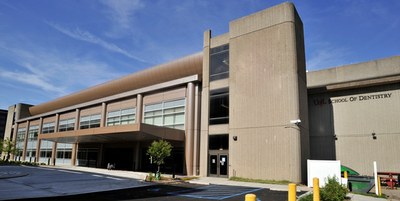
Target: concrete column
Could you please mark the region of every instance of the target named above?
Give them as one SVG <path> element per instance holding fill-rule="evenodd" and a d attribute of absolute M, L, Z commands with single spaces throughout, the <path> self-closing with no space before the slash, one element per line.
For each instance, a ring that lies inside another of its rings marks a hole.
<path fill-rule="evenodd" d="M 53 142 L 52 153 L 51 157 L 51 161 L 50 163 L 51 165 L 55 165 L 56 160 L 56 156 L 57 152 L 56 154 L 57 150 L 57 142 Z"/>
<path fill-rule="evenodd" d="M 16 140 L 17 138 L 18 124 L 16 124 L 12 126 L 14 127 L 14 128 L 12 136 L 12 140 L 15 144 L 15 146 L 17 142 Z M 15 158 L 14 159 L 15 155 L 14 154 L 10 154 L 10 159 L 14 160 Z"/>
<path fill-rule="evenodd" d="M 57 133 L 59 128 L 59 120 L 60 116 L 57 112 L 55 120 L 55 133 Z"/>
<path fill-rule="evenodd" d="M 22 161 L 25 161 L 26 159 L 26 155 L 28 140 L 28 134 L 30 125 L 30 121 L 27 121 L 25 133 L 24 145 L 23 146 Z"/>
<path fill-rule="evenodd" d="M 72 150 L 71 163 L 72 166 L 76 166 L 76 162 L 78 147 L 78 143 L 74 143 L 72 147 Z"/>
<path fill-rule="evenodd" d="M 136 123 L 142 123 L 143 113 L 143 98 L 142 94 L 137 94 L 137 99 L 136 103 L 137 101 L 136 108 Z"/>
<path fill-rule="evenodd" d="M 195 111 L 194 113 L 195 105 L 194 107 L 195 99 L 195 89 L 194 84 L 190 82 L 190 83 L 187 84 L 187 94 L 186 113 L 186 117 L 185 148 L 185 149 L 186 171 L 187 175 L 194 175 L 193 172 L 193 158 L 194 134 L 194 121 Z"/>
<path fill-rule="evenodd" d="M 79 129 L 80 115 L 80 109 L 76 109 L 75 120 L 74 130 L 78 130 Z"/>
<path fill-rule="evenodd" d="M 103 102 L 102 104 L 101 119 L 100 123 L 100 127 L 105 127 L 106 123 L 105 125 L 106 121 L 106 116 L 107 112 L 106 110 L 107 106 L 106 103 Z"/>
<path fill-rule="evenodd" d="M 43 118 L 41 117 L 40 119 L 38 133 L 37 144 L 36 149 L 35 162 L 39 162 L 40 153 L 41 145 L 41 139 L 39 139 L 39 135 L 40 136 L 42 132 L 43 122 Z"/>
<path fill-rule="evenodd" d="M 134 170 L 137 171 L 139 169 L 140 165 L 140 142 L 138 141 L 136 142 L 135 151 L 135 156 L 134 160 L 135 164 Z"/>
<path fill-rule="evenodd" d="M 194 128 L 193 147 L 193 170 L 194 175 L 199 175 L 200 169 L 199 171 L 200 153 L 200 107 L 201 95 L 200 97 L 199 89 L 200 89 L 198 84 L 195 85 L 195 90 L 194 117 Z"/>

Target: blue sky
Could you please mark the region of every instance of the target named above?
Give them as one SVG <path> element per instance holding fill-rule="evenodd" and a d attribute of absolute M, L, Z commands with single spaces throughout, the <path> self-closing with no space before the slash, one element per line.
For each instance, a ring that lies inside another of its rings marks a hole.
<path fill-rule="evenodd" d="M 203 32 L 211 28 L 213 36 L 228 32 L 230 21 L 284 2 L 279 0 L 192 0 L 98 0 L 37 0 L 33 1 L 23 0 L 0 0 L 0 109 L 4 109 L 13 104 L 20 102 L 32 104 L 38 104 L 162 63 L 201 51 L 203 42 Z M 400 51 L 400 0 L 375 1 L 371 0 L 359 0 L 305 1 L 293 1 L 304 23 L 307 69 L 310 71 L 393 56 L 398 56 Z"/>

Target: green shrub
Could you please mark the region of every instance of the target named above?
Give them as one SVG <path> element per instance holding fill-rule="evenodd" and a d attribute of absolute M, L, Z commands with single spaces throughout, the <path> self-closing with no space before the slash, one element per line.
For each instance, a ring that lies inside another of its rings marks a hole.
<path fill-rule="evenodd" d="M 342 201 L 346 199 L 346 194 L 348 193 L 348 189 L 337 181 L 335 177 L 331 177 L 333 178 L 328 178 L 327 181 L 326 185 L 322 188 L 320 190 L 320 200 L 323 201 Z M 302 197 L 299 201 L 312 201 L 313 199 L 313 195 L 312 193 L 310 194 Z"/>
<path fill-rule="evenodd" d="M 347 192 L 348 194 L 348 189 L 337 181 L 335 177 L 331 177 L 333 178 L 328 178 L 328 182 L 326 183 L 325 187 L 321 189 L 320 193 L 321 199 L 323 201 L 341 201 L 345 200 L 346 196 Z"/>

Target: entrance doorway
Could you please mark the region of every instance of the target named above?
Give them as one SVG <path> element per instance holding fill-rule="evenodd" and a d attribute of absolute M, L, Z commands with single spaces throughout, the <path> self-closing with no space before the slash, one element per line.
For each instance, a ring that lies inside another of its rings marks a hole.
<path fill-rule="evenodd" d="M 227 151 L 210 151 L 209 154 L 209 176 L 216 177 L 228 177 L 228 155 Z"/>

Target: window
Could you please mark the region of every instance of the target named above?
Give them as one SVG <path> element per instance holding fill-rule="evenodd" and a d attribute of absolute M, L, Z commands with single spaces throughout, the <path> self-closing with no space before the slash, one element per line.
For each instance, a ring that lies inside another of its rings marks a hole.
<path fill-rule="evenodd" d="M 229 44 L 225 44 L 227 45 L 224 45 L 213 48 L 210 49 L 210 81 L 211 81 L 228 78 L 229 76 Z"/>
<path fill-rule="evenodd" d="M 221 135 L 209 135 L 209 150 L 228 150 L 229 148 L 229 135 L 227 134 L 223 134 Z"/>
<path fill-rule="evenodd" d="M 100 122 L 101 116 L 100 114 L 96 114 L 94 115 L 82 116 L 80 119 L 80 129 L 84 129 L 100 127 Z"/>
<path fill-rule="evenodd" d="M 126 108 L 128 109 L 124 109 L 113 111 L 108 112 L 107 117 L 107 126 L 123 125 L 136 123 L 135 122 L 136 108 Z"/>
<path fill-rule="evenodd" d="M 19 128 L 17 132 L 17 137 L 16 141 L 19 142 L 24 142 L 25 138 L 26 128 Z"/>
<path fill-rule="evenodd" d="M 59 129 L 58 131 L 60 132 L 74 130 L 75 124 L 75 118 L 71 118 L 71 119 L 60 120 L 59 123 Z"/>
<path fill-rule="evenodd" d="M 49 122 L 51 123 L 44 123 L 42 127 L 42 132 L 43 134 L 50 133 L 54 133 L 55 129 L 55 123 L 53 122 Z"/>
<path fill-rule="evenodd" d="M 229 89 L 227 88 L 221 88 L 223 89 L 219 89 L 210 91 L 210 117 L 209 121 L 210 125 L 215 124 L 224 124 L 229 123 Z"/>
<path fill-rule="evenodd" d="M 29 141 L 37 140 L 38 133 L 39 127 L 38 125 L 34 125 L 36 126 L 31 126 L 29 127 L 28 138 Z"/>
<path fill-rule="evenodd" d="M 184 130 L 185 116 L 185 99 L 178 99 L 180 100 L 168 101 L 164 102 L 155 104 L 145 105 L 144 110 L 144 123 L 152 125 L 161 126 L 183 130 Z"/>

